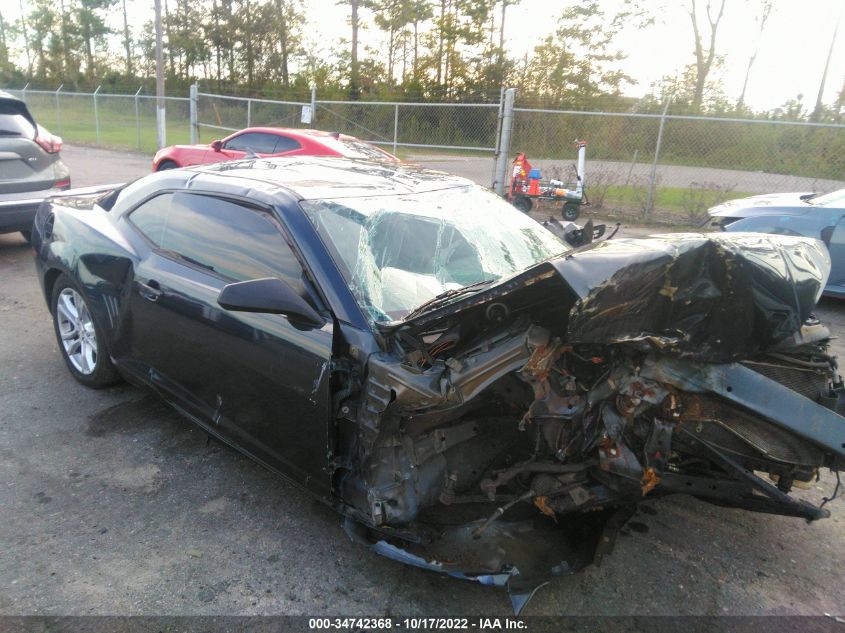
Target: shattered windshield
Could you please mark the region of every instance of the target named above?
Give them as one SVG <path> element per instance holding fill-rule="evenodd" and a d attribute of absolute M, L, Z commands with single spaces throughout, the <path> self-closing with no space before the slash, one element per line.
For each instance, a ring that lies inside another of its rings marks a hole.
<path fill-rule="evenodd" d="M 375 160 L 385 160 L 394 161 L 396 158 L 377 147 L 369 143 L 357 140 L 345 139 L 341 139 L 338 141 L 345 149 L 344 155 L 354 158 L 361 158 Z"/>
<path fill-rule="evenodd" d="M 415 194 L 302 201 L 302 206 L 329 249 L 359 302 L 374 321 L 382 322 L 400 320 L 417 307 L 442 293 L 485 282 L 491 282 L 518 272 L 568 249 L 565 243 L 534 221 L 488 190 L 473 185 Z"/>

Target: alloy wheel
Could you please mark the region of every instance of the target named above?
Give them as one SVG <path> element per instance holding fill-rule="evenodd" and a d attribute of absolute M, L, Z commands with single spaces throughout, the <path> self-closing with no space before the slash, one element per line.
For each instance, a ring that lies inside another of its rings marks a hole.
<path fill-rule="evenodd" d="M 95 371 L 97 360 L 97 339 L 93 321 L 85 301 L 79 293 L 72 288 L 65 288 L 60 292 L 56 305 L 56 317 L 62 345 L 69 360 L 75 369 L 84 375 L 89 375 Z"/>

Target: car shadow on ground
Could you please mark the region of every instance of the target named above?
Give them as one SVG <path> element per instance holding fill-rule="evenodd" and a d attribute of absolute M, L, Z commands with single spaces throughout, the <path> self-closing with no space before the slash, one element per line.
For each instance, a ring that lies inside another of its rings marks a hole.
<path fill-rule="evenodd" d="M 14 233 L 0 234 L 0 249 L 6 249 L 25 248 L 30 246 L 19 232 Z"/>

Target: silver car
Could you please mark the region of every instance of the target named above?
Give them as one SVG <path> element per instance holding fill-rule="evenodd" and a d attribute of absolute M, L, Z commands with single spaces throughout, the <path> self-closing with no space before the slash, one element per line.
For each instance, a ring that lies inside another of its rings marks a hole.
<path fill-rule="evenodd" d="M 21 232 L 28 241 L 36 210 L 43 199 L 62 190 L 70 188 L 70 172 L 60 158 L 62 140 L 37 123 L 23 101 L 6 92 L 0 91 L 0 233 Z"/>
<path fill-rule="evenodd" d="M 824 295 L 845 298 L 845 188 L 822 195 L 803 192 L 762 195 L 728 201 L 708 210 L 713 225 L 730 232 L 755 232 L 810 237 L 823 241 L 827 247 L 831 262 L 831 272 L 824 290 Z"/>

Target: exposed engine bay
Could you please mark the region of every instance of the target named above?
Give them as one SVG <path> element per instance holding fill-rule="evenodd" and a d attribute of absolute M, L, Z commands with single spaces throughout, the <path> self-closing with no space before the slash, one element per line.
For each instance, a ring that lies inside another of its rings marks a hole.
<path fill-rule="evenodd" d="M 508 586 L 516 607 L 550 576 L 572 572 L 600 558 L 640 500 L 682 492 L 719 505 L 816 520 L 830 513 L 790 495 L 795 483 L 817 479 L 820 468 L 841 469 L 845 461 L 845 387 L 827 347 L 830 332 L 810 315 L 826 278 L 826 254 L 810 240 L 773 241 L 765 236 L 672 236 L 672 240 L 620 240 L 590 245 L 483 290 L 382 328 L 385 351 L 339 368 L 334 489 L 344 505 L 349 535 L 398 560 L 488 584 Z"/>

